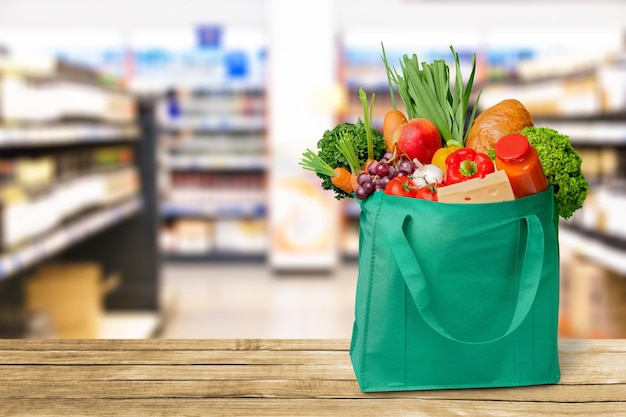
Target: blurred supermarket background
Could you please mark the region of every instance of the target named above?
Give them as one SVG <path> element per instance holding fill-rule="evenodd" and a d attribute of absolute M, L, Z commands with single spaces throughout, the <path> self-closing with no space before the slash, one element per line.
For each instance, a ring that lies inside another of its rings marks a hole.
<path fill-rule="evenodd" d="M 532 113 L 536 124 L 550 126 L 568 135 L 583 158 L 583 169 L 592 189 L 583 208 L 560 225 L 561 273 L 560 333 L 568 337 L 626 338 L 626 1 L 359 0 L 284 1 L 280 0 L 56 0 L 0 0 L 0 337 L 220 338 L 225 337 L 350 337 L 356 278 L 359 207 L 352 201 L 337 201 L 320 187 L 318 179 L 297 165 L 304 148 L 315 146 L 325 130 L 342 121 L 354 121 L 363 115 L 357 89 L 376 94 L 374 123 L 378 126 L 390 104 L 380 47 L 382 41 L 392 64 L 404 53 L 416 53 L 424 60 L 449 57 L 452 44 L 467 67 L 476 52 L 478 70 L 475 88 L 482 88 L 481 109 L 505 98 L 519 98 Z"/>

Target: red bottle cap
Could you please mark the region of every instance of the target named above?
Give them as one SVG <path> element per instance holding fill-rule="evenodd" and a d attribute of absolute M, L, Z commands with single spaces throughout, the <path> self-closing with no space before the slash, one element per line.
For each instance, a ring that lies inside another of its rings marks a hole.
<path fill-rule="evenodd" d="M 530 148 L 530 144 L 526 136 L 518 133 L 510 134 L 503 137 L 496 143 L 495 149 L 495 153 L 498 158 L 505 162 L 515 162 L 525 156 Z"/>

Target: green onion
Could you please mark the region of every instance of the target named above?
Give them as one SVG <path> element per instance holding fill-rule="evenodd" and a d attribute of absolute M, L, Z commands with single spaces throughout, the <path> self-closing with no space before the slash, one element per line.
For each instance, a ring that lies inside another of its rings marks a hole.
<path fill-rule="evenodd" d="M 476 55 L 473 56 L 471 73 L 466 86 L 463 89 L 463 79 L 461 74 L 459 56 L 450 45 L 455 64 L 455 76 L 454 89 L 451 88 L 449 68 L 444 60 L 436 60 L 431 63 L 422 62 L 420 67 L 419 58 L 414 53 L 411 57 L 404 55 L 400 61 L 400 72 L 389 67 L 383 50 L 383 60 L 387 72 L 388 82 L 394 82 L 405 107 L 409 119 L 418 117 L 431 120 L 437 127 L 446 145 L 463 147 L 476 114 L 480 92 L 475 100 L 470 118 L 466 120 L 476 68 Z"/>
<path fill-rule="evenodd" d="M 375 94 L 373 93 L 371 97 L 371 101 L 368 105 L 367 95 L 361 87 L 359 90 L 359 97 L 363 105 L 364 115 L 364 123 L 366 134 L 368 150 L 368 160 L 374 160 L 374 149 L 372 135 L 372 113 Z"/>
<path fill-rule="evenodd" d="M 358 156 L 357 155 L 354 143 L 350 136 L 350 135 L 344 133 L 337 143 L 337 148 L 342 154 L 348 162 L 351 171 L 354 175 L 358 175 L 362 171 Z"/>
<path fill-rule="evenodd" d="M 335 173 L 335 169 L 326 162 L 317 154 L 308 148 L 303 154 L 303 158 L 299 163 L 303 168 L 314 172 L 319 174 L 326 175 L 332 177 Z"/>
<path fill-rule="evenodd" d="M 474 54 L 472 58 L 472 70 L 465 89 L 463 92 L 462 88 L 463 82 L 461 74 L 460 65 L 458 55 L 451 46 L 450 48 L 454 56 L 456 68 L 456 77 L 454 89 L 454 94 L 453 109 L 455 104 L 458 108 L 456 114 L 455 112 L 457 120 L 463 120 L 465 123 L 465 117 L 471 96 L 471 92 L 474 80 L 476 65 L 476 55 Z M 479 99 L 482 91 L 480 91 L 477 96 L 467 125 L 471 128 L 477 111 Z M 458 136 L 463 138 L 462 144 L 465 142 L 469 133 L 469 128 L 463 133 L 464 124 L 459 126 L 457 125 L 458 133 L 457 131 Z"/>
<path fill-rule="evenodd" d="M 385 66 L 387 77 L 387 81 L 393 110 L 396 110 L 396 106 L 395 95 L 393 90 L 393 86 L 391 72 L 388 63 L 383 43 L 381 41 L 382 55 L 382 60 Z"/>

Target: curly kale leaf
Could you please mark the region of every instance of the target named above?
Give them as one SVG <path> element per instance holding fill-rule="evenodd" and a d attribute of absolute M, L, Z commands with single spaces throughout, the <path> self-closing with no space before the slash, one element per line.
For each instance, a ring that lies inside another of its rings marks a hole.
<path fill-rule="evenodd" d="M 572 146 L 569 137 L 553 129 L 545 127 L 528 127 L 520 132 L 528 137 L 529 141 L 537 150 L 545 174 L 549 184 L 554 186 L 556 200 L 560 217 L 566 219 L 570 218 L 575 211 L 581 208 L 587 196 L 589 188 L 588 183 L 583 174 L 581 168 L 582 160 L 580 156 Z"/>
<path fill-rule="evenodd" d="M 317 143 L 318 151 L 318 155 L 333 168 L 342 167 L 350 170 L 349 163 L 337 147 L 339 140 L 346 135 L 354 141 L 354 146 L 361 166 L 363 166 L 368 158 L 368 148 L 365 124 L 360 119 L 355 123 L 345 123 L 336 125 L 333 129 L 325 131 L 322 138 Z M 378 130 L 372 128 L 372 139 L 374 147 L 374 156 L 378 161 L 386 152 L 383 136 Z M 334 186 L 328 176 L 321 174 L 316 174 L 323 180 L 322 185 L 323 189 L 334 191 L 336 200 L 352 196 Z"/>

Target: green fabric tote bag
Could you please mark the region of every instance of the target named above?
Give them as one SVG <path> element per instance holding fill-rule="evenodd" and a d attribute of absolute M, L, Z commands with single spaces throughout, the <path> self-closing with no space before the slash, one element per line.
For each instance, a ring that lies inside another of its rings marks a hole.
<path fill-rule="evenodd" d="M 378 192 L 361 202 L 359 253 L 354 325 L 350 350 L 351 359 L 359 386 L 363 392 L 518 386 L 557 383 L 560 377 L 557 348 L 559 281 L 558 218 L 552 187 L 544 192 L 512 201 L 484 204 L 448 204 L 388 195 Z"/>

